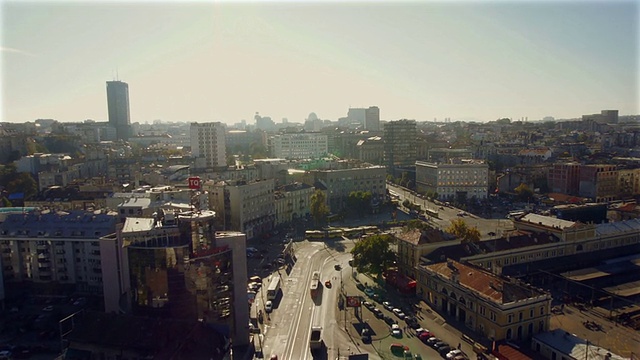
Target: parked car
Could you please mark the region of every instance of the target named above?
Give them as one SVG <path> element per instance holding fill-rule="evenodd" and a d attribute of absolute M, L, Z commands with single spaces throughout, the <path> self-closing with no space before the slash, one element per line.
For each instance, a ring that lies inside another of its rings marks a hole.
<path fill-rule="evenodd" d="M 388 301 L 384 301 L 382 304 L 384 308 L 391 311 L 393 309 L 393 305 L 389 302 Z"/>
<path fill-rule="evenodd" d="M 447 344 L 445 345 L 440 347 L 435 350 L 444 358 L 446 355 L 446 354 L 452 350 L 454 349 Z"/>
<path fill-rule="evenodd" d="M 365 301 L 361 304 L 370 310 L 371 310 L 376 307 L 371 303 L 367 301 Z"/>
<path fill-rule="evenodd" d="M 396 321 L 392 318 L 389 316 L 384 316 L 384 320 L 387 324 L 392 325 L 392 324 L 396 324 Z"/>
<path fill-rule="evenodd" d="M 395 307 L 392 311 L 399 319 L 403 319 L 405 318 L 405 314 L 400 309 L 396 308 Z"/>
<path fill-rule="evenodd" d="M 269 313 L 272 312 L 273 308 L 273 304 L 271 300 L 268 300 L 265 304 L 265 311 Z"/>
<path fill-rule="evenodd" d="M 454 349 L 447 353 L 445 357 L 448 360 L 453 360 L 456 356 L 461 355 L 462 355 L 462 351 L 458 349 Z"/>
<path fill-rule="evenodd" d="M 392 336 L 396 337 L 400 337 L 402 336 L 402 332 L 398 324 L 392 324 L 391 326 L 391 330 Z"/>
<path fill-rule="evenodd" d="M 367 296 L 371 297 L 374 293 L 373 289 L 369 288 L 365 288 L 365 290 L 364 291 Z"/>

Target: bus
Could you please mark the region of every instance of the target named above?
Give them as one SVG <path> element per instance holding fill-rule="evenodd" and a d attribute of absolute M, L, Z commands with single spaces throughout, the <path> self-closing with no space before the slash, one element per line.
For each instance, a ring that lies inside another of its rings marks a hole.
<path fill-rule="evenodd" d="M 270 283 L 268 288 L 267 291 L 267 299 L 269 300 L 273 300 L 276 298 L 278 293 L 280 289 L 280 277 L 278 276 L 274 276 Z"/>
<path fill-rule="evenodd" d="M 331 239 L 334 238 L 341 238 L 343 235 L 343 230 L 341 229 L 332 229 L 327 231 L 327 237 Z"/>
<path fill-rule="evenodd" d="M 310 286 L 310 292 L 312 297 L 314 297 L 317 295 L 319 286 L 320 278 L 320 272 L 316 271 L 314 272 L 313 272 L 311 281 Z"/>
<path fill-rule="evenodd" d="M 305 231 L 305 238 L 308 239 L 324 239 L 325 236 L 325 232 L 320 230 L 309 230 Z"/>
<path fill-rule="evenodd" d="M 519 210 L 515 211 L 510 211 L 506 217 L 507 219 L 511 219 L 518 218 L 525 215 L 527 212 L 523 210 Z"/>
<path fill-rule="evenodd" d="M 438 218 L 439 213 L 437 212 L 439 211 L 432 210 L 427 208 L 425 209 L 424 210 L 425 214 L 429 216 Z"/>

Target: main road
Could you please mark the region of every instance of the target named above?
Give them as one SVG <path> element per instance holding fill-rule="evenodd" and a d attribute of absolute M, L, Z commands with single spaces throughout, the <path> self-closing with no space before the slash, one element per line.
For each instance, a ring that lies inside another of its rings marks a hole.
<path fill-rule="evenodd" d="M 349 249 L 344 246 L 350 246 L 349 242 L 336 242 L 340 248 L 340 252 L 328 247 L 323 242 L 305 242 L 292 243 L 295 259 L 295 263 L 288 275 L 283 268 L 274 273 L 264 281 L 265 286 L 270 283 L 272 276 L 281 276 L 281 294 L 274 302 L 274 309 L 265 320 L 262 329 L 262 335 L 258 340 L 257 348 L 261 346 L 265 359 L 277 354 L 279 359 L 297 359 L 304 360 L 313 358 L 309 346 L 310 330 L 312 326 L 322 326 L 322 337 L 327 349 L 326 354 L 322 353 L 319 357 L 336 358 L 338 348 L 348 342 L 337 321 L 338 297 L 341 285 L 341 272 L 335 269 L 335 265 L 345 266 L 350 258 Z M 321 275 L 321 292 L 313 299 L 310 293 L 311 278 L 314 271 L 319 271 Z M 261 310 L 266 298 L 258 296 L 254 304 Z M 324 285 L 328 279 L 332 283 L 330 288 Z"/>

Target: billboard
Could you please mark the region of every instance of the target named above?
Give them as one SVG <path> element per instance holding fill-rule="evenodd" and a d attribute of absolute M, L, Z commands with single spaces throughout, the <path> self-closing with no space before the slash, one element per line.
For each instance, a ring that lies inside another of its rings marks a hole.
<path fill-rule="evenodd" d="M 358 296 L 347 296 L 346 298 L 347 303 L 347 307 L 360 307 L 361 305 L 360 297 Z"/>
<path fill-rule="evenodd" d="M 189 189 L 195 190 L 199 190 L 201 186 L 201 181 L 199 177 L 189 177 L 188 180 L 188 185 Z"/>

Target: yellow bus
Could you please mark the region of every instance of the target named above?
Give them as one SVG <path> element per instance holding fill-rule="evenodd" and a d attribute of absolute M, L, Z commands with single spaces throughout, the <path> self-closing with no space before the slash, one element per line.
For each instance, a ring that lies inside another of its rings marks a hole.
<path fill-rule="evenodd" d="M 308 239 L 324 239 L 325 236 L 325 232 L 320 230 L 309 230 L 305 231 L 305 238 Z"/>

